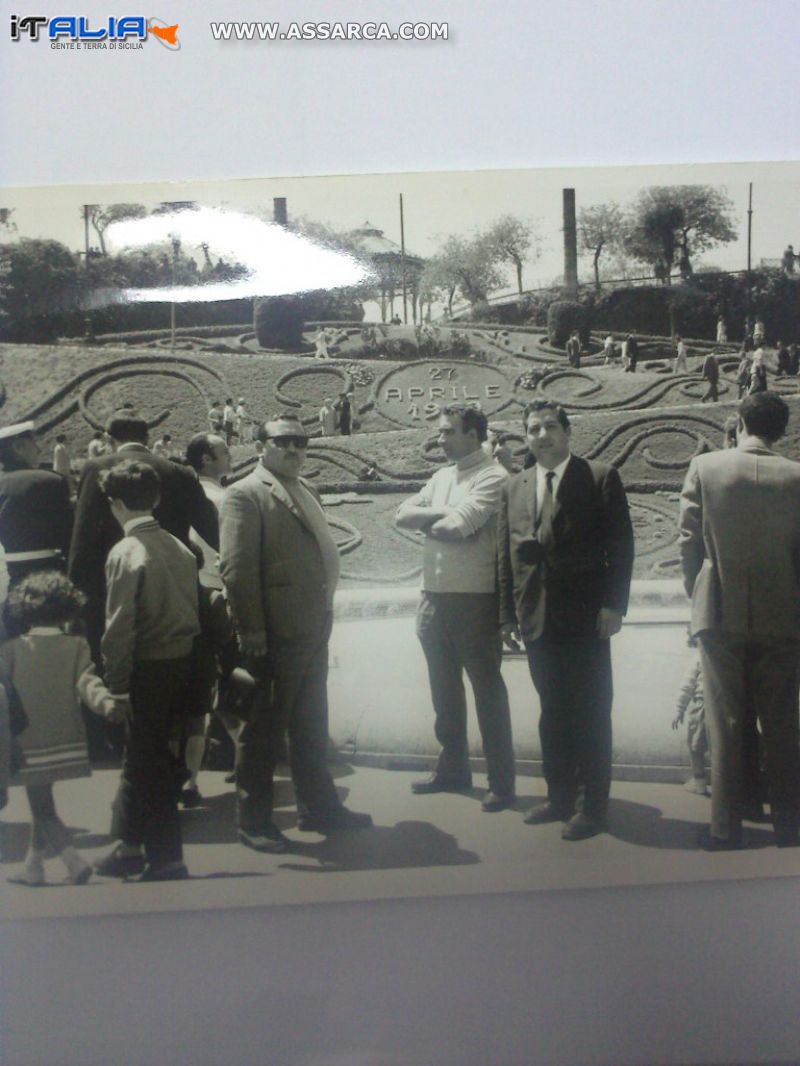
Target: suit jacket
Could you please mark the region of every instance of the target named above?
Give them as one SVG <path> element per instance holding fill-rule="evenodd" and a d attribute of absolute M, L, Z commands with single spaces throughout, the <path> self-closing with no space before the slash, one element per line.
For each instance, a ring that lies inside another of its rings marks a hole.
<path fill-rule="evenodd" d="M 800 464 L 780 456 L 755 441 L 748 441 L 744 447 L 709 453 L 691 459 L 681 498 L 679 546 L 685 588 L 692 601 L 691 631 L 722 630 L 732 633 L 800 637 Z"/>
<path fill-rule="evenodd" d="M 279 480 L 259 463 L 250 474 L 227 489 L 220 516 L 220 570 L 226 589 L 234 625 L 241 634 L 264 634 L 281 638 L 291 638 L 319 633 L 326 623 L 329 612 L 325 569 L 317 538 Z M 304 485 L 318 498 L 316 492 L 303 480 Z"/>
<path fill-rule="evenodd" d="M 72 509 L 69 496 L 69 485 L 65 478 L 52 472 L 38 469 L 25 469 L 0 473 L 0 541 L 7 554 L 26 551 L 53 549 L 60 551 L 65 559 L 69 550 L 72 527 Z"/>
<path fill-rule="evenodd" d="M 599 610 L 605 606 L 624 614 L 627 609 L 634 554 L 634 540 L 626 496 L 618 472 L 612 466 L 571 456 L 557 489 L 553 511 L 553 542 L 544 551 L 535 539 L 534 528 L 537 511 L 535 465 L 512 477 L 506 485 L 498 522 L 498 551 L 501 624 L 518 622 L 524 639 L 534 636 L 534 617 L 542 590 L 546 587 L 544 636 L 559 641 L 594 639 Z"/>
<path fill-rule="evenodd" d="M 122 537 L 122 530 L 111 513 L 109 505 L 99 485 L 99 474 L 125 459 L 147 463 L 157 471 L 161 479 L 160 504 L 154 509 L 154 516 L 163 528 L 187 545 L 191 526 L 213 547 L 217 549 L 219 542 L 217 513 L 213 504 L 206 496 L 193 470 L 153 454 L 142 445 L 125 445 L 124 450 L 89 461 L 85 464 L 79 484 L 74 529 L 69 561 L 69 577 L 91 598 L 105 597 L 105 562 L 110 550 Z"/>

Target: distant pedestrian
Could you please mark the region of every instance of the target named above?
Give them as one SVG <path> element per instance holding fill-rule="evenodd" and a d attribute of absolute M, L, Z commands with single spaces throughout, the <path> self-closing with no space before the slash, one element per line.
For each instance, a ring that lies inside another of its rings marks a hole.
<path fill-rule="evenodd" d="M 768 380 L 763 349 L 759 347 L 753 356 L 748 394 L 750 395 L 768 390 Z"/>
<path fill-rule="evenodd" d="M 252 439 L 252 420 L 246 406 L 245 397 L 239 397 L 235 410 L 235 432 L 238 438 L 240 444 L 251 441 Z"/>
<path fill-rule="evenodd" d="M 111 450 L 106 440 L 103 430 L 96 430 L 93 434 L 87 446 L 87 458 L 92 459 L 106 454 Z"/>
<path fill-rule="evenodd" d="M 702 368 L 702 373 L 704 380 L 708 383 L 708 387 L 702 398 L 702 402 L 718 402 L 719 397 L 718 390 L 718 386 L 720 374 L 719 364 L 715 353 L 712 351 L 707 354 L 704 360 Z"/>
<path fill-rule="evenodd" d="M 793 274 L 795 269 L 795 260 L 796 258 L 792 244 L 789 244 L 783 253 L 782 262 L 782 268 L 787 275 Z"/>
<path fill-rule="evenodd" d="M 329 343 L 329 335 L 327 329 L 320 327 L 314 337 L 315 349 L 315 357 L 319 359 L 330 359 L 328 347 Z"/>
<path fill-rule="evenodd" d="M 232 397 L 226 399 L 223 411 L 222 426 L 222 434 L 227 445 L 230 446 L 236 430 L 236 411 Z"/>
<path fill-rule="evenodd" d="M 319 412 L 319 420 L 323 437 L 334 436 L 336 431 L 337 415 L 333 399 L 329 397 L 326 397 Z"/>
<path fill-rule="evenodd" d="M 738 398 L 741 399 L 749 390 L 751 378 L 751 358 L 749 352 L 743 348 L 741 354 L 740 362 L 737 371 L 736 381 L 738 388 Z"/>
<path fill-rule="evenodd" d="M 616 356 L 616 347 L 614 337 L 612 333 L 609 333 L 605 339 L 603 348 L 604 352 L 604 365 L 612 365 Z"/>
<path fill-rule="evenodd" d="M 798 372 L 800 372 L 800 347 L 795 342 L 789 346 L 789 373 L 794 376 L 797 376 Z"/>
<path fill-rule="evenodd" d="M 777 375 L 788 375 L 791 371 L 791 361 L 789 349 L 785 343 L 779 339 L 776 345 L 777 371 Z"/>
<path fill-rule="evenodd" d="M 61 434 L 56 437 L 56 442 L 53 453 L 53 468 L 54 472 L 63 476 L 69 478 L 71 471 L 71 461 L 69 451 L 66 444 L 66 436 Z"/>
<path fill-rule="evenodd" d="M 341 392 L 335 406 L 338 413 L 338 427 L 340 435 L 347 436 L 351 435 L 352 431 L 352 413 L 351 394 L 347 392 Z"/>
<path fill-rule="evenodd" d="M 727 325 L 724 316 L 720 314 L 717 321 L 716 332 L 716 339 L 717 343 L 727 343 Z"/>
<path fill-rule="evenodd" d="M 210 409 L 208 413 L 208 417 L 209 431 L 213 434 L 222 435 L 223 431 L 223 409 L 220 401 L 213 401 Z"/>
<path fill-rule="evenodd" d="M 757 317 L 753 329 L 753 342 L 755 347 L 758 348 L 764 344 L 766 337 L 765 325 L 763 321 L 760 317 Z"/>
<path fill-rule="evenodd" d="M 573 330 L 566 344 L 566 352 L 569 364 L 572 368 L 579 368 L 581 364 L 581 343 L 578 330 Z"/>
<path fill-rule="evenodd" d="M 677 335 L 675 339 L 676 343 L 676 356 L 673 371 L 674 374 L 686 374 L 689 372 L 688 367 L 688 349 L 684 341 L 680 335 Z"/>
<path fill-rule="evenodd" d="M 153 444 L 153 454 L 164 458 L 170 458 L 172 451 L 172 438 L 170 433 L 165 433 Z"/>
<path fill-rule="evenodd" d="M 626 339 L 624 363 L 626 372 L 635 373 L 639 357 L 639 349 L 638 342 L 634 334 L 629 334 Z"/>

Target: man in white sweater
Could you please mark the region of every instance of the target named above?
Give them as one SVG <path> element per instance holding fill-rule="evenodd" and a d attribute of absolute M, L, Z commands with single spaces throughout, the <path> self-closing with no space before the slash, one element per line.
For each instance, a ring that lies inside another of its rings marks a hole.
<path fill-rule="evenodd" d="M 453 403 L 443 408 L 439 422 L 439 442 L 450 464 L 435 473 L 421 491 L 401 505 L 396 515 L 397 526 L 425 533 L 422 594 L 417 617 L 417 633 L 427 660 L 435 718 L 435 734 L 442 748 L 434 775 L 411 786 L 416 794 L 468 790 L 471 786 L 463 673 L 466 669 L 473 689 L 487 767 L 489 790 L 482 803 L 484 811 L 499 811 L 514 804 L 514 764 L 508 695 L 500 670 L 502 656 L 496 581 L 496 519 L 507 472 L 481 448 L 487 436 L 487 417 L 477 408 Z"/>

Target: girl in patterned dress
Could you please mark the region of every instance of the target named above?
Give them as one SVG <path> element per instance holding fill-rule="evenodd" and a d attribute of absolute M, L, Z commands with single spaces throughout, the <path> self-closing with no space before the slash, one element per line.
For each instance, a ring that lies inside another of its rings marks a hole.
<path fill-rule="evenodd" d="M 11 783 L 25 785 L 32 816 L 30 845 L 23 870 L 9 880 L 32 886 L 45 884 L 44 858 L 48 848 L 65 863 L 69 883 L 81 885 L 89 880 L 92 868 L 72 845 L 70 834 L 56 812 L 52 787 L 57 781 L 90 775 L 85 733 L 80 708 L 81 698 L 97 713 L 107 714 L 113 711 L 113 701 L 95 674 L 86 640 L 69 632 L 85 600 L 64 575 L 54 571 L 40 571 L 25 578 L 9 592 L 7 610 L 22 634 L 0 646 L 0 680 L 10 701 L 16 701 L 28 723 L 15 740 L 15 772 Z"/>

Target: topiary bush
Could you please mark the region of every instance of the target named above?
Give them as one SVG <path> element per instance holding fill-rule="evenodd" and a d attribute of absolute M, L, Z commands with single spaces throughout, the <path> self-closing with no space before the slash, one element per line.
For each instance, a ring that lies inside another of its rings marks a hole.
<path fill-rule="evenodd" d="M 264 297 L 255 301 L 254 314 L 254 327 L 258 343 L 261 347 L 289 351 L 298 351 L 304 348 L 303 332 L 305 324 L 305 317 L 302 299 L 296 296 Z"/>
<path fill-rule="evenodd" d="M 576 301 L 559 300 L 551 304 L 548 310 L 547 319 L 548 339 L 552 346 L 563 349 L 573 330 L 579 330 L 582 340 L 586 337 L 587 329 L 586 315 L 584 307 Z"/>

